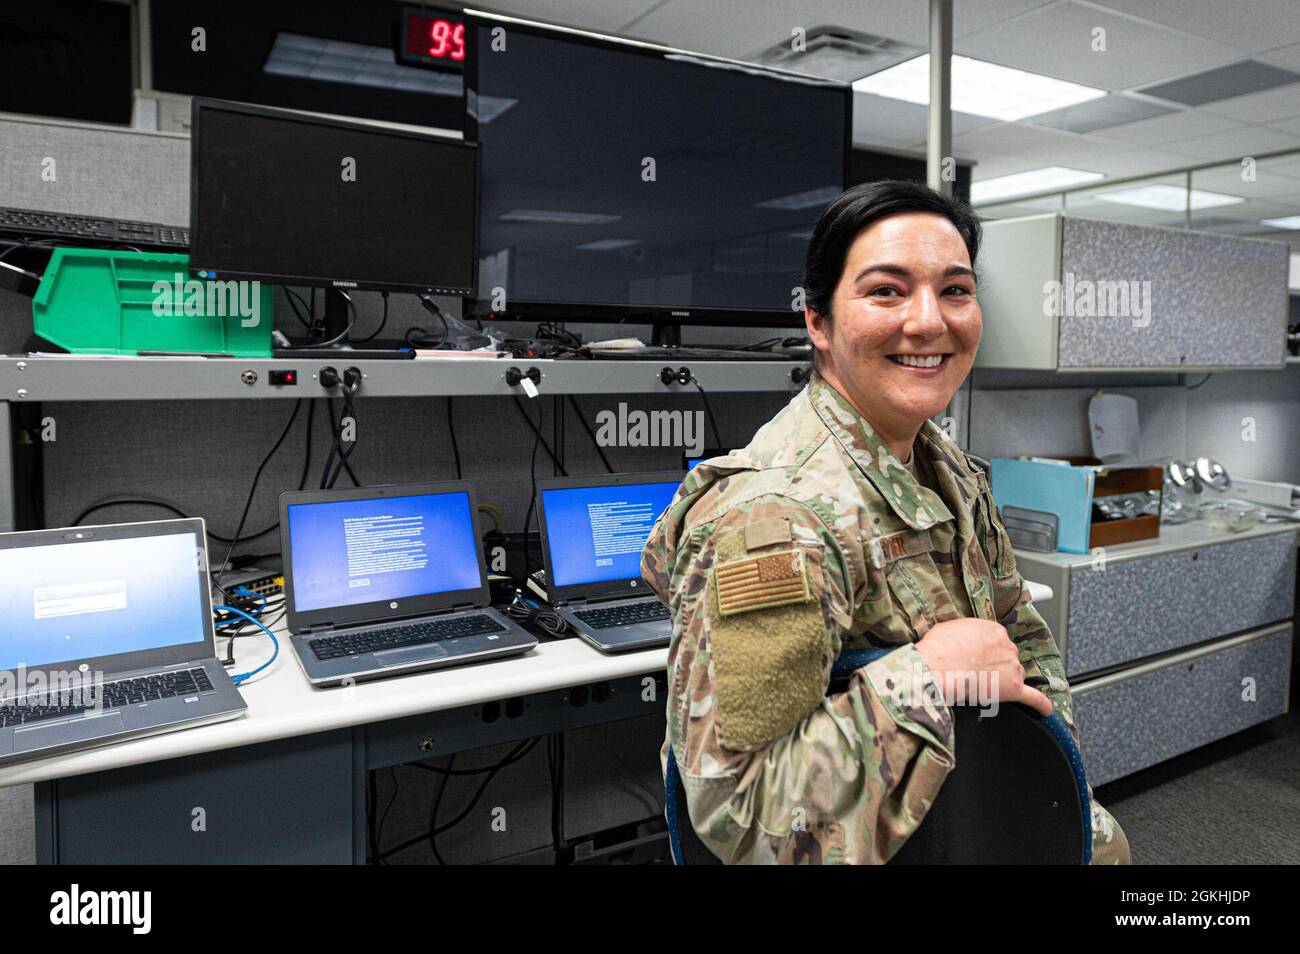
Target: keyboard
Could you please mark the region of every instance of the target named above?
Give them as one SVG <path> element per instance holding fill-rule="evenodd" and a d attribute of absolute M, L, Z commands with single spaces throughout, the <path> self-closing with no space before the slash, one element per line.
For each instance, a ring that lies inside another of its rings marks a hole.
<path fill-rule="evenodd" d="M 505 632 L 506 628 L 487 615 L 471 615 L 447 619 L 426 621 L 398 627 L 351 632 L 309 640 L 309 645 L 316 657 L 322 661 L 342 657 L 421 645 L 454 638 Z"/>
<path fill-rule="evenodd" d="M 182 252 L 189 249 L 189 232 L 187 228 L 149 223 L 52 212 L 46 212 L 12 208 L 0 208 L 0 233 L 11 237 L 65 240 L 70 243 L 84 242 L 145 247 L 163 251 Z"/>
<path fill-rule="evenodd" d="M 667 620 L 670 615 L 667 607 L 658 601 L 654 600 L 612 607 L 575 611 L 574 616 L 594 629 L 605 629 L 652 621 Z"/>
<path fill-rule="evenodd" d="M 61 702 L 55 697 L 27 697 L 17 702 L 0 706 L 0 729 L 77 715 L 85 712 L 118 708 L 134 704 L 211 691 L 213 687 L 205 670 L 201 666 L 192 669 L 175 671 L 105 683 L 96 690 L 101 705 L 89 705 L 79 702 Z M 87 686 L 87 692 L 96 691 Z"/>

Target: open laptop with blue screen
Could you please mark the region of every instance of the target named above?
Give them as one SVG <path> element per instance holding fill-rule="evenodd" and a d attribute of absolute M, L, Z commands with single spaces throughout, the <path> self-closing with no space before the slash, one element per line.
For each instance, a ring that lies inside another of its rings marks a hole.
<path fill-rule="evenodd" d="M 664 646 L 671 640 L 672 624 L 667 608 L 647 589 L 640 572 L 642 551 L 656 520 L 673 499 L 683 476 L 678 472 L 539 479 L 538 501 L 545 564 L 548 601 L 582 638 L 605 653 Z"/>
<path fill-rule="evenodd" d="M 216 657 L 203 520 L 187 519 L 0 534 L 0 763 L 32 759 L 236 717 L 246 710 L 245 702 Z"/>
<path fill-rule="evenodd" d="M 491 606 L 483 554 L 475 524 L 476 507 L 471 486 L 467 481 L 343 490 L 290 492 L 280 496 L 282 552 L 284 560 L 287 620 L 295 653 L 310 683 L 321 687 L 527 652 L 538 641 Z"/>

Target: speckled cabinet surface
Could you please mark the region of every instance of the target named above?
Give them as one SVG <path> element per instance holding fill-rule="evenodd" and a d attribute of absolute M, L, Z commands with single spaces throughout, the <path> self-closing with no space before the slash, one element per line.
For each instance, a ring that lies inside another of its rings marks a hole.
<path fill-rule="evenodd" d="M 1286 244 L 1210 233 L 1151 227 L 1063 216 L 1061 227 L 1061 279 L 1064 289 L 1074 288 L 1073 302 L 1082 308 L 1062 307 L 1059 319 L 1058 365 L 1062 369 L 1093 368 L 1282 366 L 1285 359 L 1289 249 Z M 1088 309 L 1087 295 L 1098 290 L 1097 282 L 1118 283 L 1101 286 L 1108 293 L 1094 295 L 1098 306 Z M 1127 310 L 1118 294 L 1121 288 L 1130 293 Z"/>
<path fill-rule="evenodd" d="M 1080 730 L 1082 755 L 1089 784 L 1097 786 L 1158 763 L 1287 712 L 1292 641 L 1291 625 L 1283 624 L 1240 639 L 1176 655 L 1133 671 L 1076 685 L 1073 690 L 1075 720 Z"/>
<path fill-rule="evenodd" d="M 1101 571 L 1088 564 L 1071 567 L 1066 626 L 1068 637 L 1067 673 L 1071 678 L 1289 618 L 1292 614 L 1297 556 L 1294 534 L 1278 533 L 1123 560 L 1109 560 Z"/>

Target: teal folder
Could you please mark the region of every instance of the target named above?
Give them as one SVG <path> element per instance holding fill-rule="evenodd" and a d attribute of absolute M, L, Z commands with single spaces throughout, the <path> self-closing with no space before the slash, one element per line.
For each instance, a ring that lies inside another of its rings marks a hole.
<path fill-rule="evenodd" d="M 1001 458 L 992 458 L 991 489 L 998 507 L 1015 506 L 1051 512 L 1058 516 L 1058 551 L 1083 554 L 1089 553 L 1089 541 L 1095 472 L 1091 468 L 1074 466 L 1066 462 L 1048 462 Z"/>

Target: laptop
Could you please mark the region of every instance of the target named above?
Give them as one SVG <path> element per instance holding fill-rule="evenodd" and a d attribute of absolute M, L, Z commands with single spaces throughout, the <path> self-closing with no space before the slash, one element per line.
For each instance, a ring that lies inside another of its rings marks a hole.
<path fill-rule="evenodd" d="M 286 617 L 296 657 L 312 685 L 327 686 L 485 660 L 527 652 L 538 644 L 536 639 L 492 606 L 475 516 L 477 511 L 471 484 L 459 481 L 343 490 L 290 492 L 280 495 L 280 521 L 285 583 Z"/>
<path fill-rule="evenodd" d="M 234 718 L 246 711 L 246 704 L 216 657 L 204 523 L 199 518 L 0 534 L 0 764 L 33 759 Z"/>
<path fill-rule="evenodd" d="M 580 637 L 596 648 L 608 653 L 650 648 L 669 644 L 672 633 L 672 622 L 667 607 L 649 591 L 640 574 L 642 551 L 657 518 L 668 507 L 681 483 L 682 472 L 651 473 L 540 479 L 537 499 L 544 557 L 547 600 Z"/>

